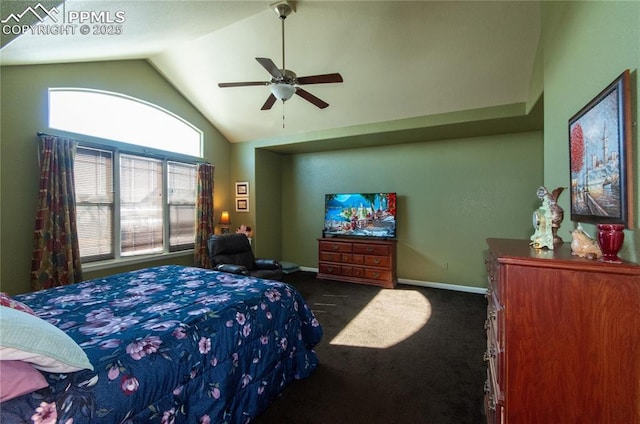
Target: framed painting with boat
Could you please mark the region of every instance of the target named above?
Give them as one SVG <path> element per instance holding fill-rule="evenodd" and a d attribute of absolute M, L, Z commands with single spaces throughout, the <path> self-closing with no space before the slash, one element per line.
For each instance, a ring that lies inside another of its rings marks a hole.
<path fill-rule="evenodd" d="M 571 220 L 579 222 L 622 224 L 629 228 L 633 228 L 632 197 L 633 166 L 631 148 L 630 72 L 626 69 L 623 73 L 575 115 L 569 119 Z"/>

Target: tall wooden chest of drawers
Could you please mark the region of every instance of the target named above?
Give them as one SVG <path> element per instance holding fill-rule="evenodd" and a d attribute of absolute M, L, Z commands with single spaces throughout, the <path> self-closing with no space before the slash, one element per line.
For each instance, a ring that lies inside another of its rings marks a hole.
<path fill-rule="evenodd" d="M 552 251 L 531 249 L 526 240 L 488 239 L 488 308 L 486 325 L 487 335 L 485 399 L 488 423 L 530 424 L 565 423 L 640 423 L 640 267 L 631 263 L 611 264 L 572 256 L 568 242 Z"/>
<path fill-rule="evenodd" d="M 347 238 L 334 238 L 319 238 L 319 267 L 318 278 L 335 280 L 374 285 L 386 288 L 394 288 L 397 282 L 396 271 L 396 245 L 395 240 L 382 240 Z"/>

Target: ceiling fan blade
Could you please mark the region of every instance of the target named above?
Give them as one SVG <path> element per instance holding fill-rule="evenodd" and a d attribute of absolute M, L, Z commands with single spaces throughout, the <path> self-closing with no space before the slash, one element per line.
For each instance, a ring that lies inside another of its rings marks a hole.
<path fill-rule="evenodd" d="M 264 82 L 256 81 L 254 82 L 236 82 L 224 83 L 220 83 L 217 85 L 221 88 L 233 87 L 252 86 L 264 85 L 268 85 L 271 83 L 269 82 Z"/>
<path fill-rule="evenodd" d="M 282 79 L 284 76 L 282 72 L 275 64 L 271 59 L 267 58 L 256 58 L 256 59 L 274 78 L 278 79 Z"/>
<path fill-rule="evenodd" d="M 333 74 L 312 75 L 314 76 L 298 77 L 297 79 L 297 83 L 302 85 L 309 84 L 335 83 L 339 83 L 343 82 L 342 76 L 338 73 L 331 73 Z"/>
<path fill-rule="evenodd" d="M 327 103 L 315 96 L 305 90 L 298 87 L 295 94 L 296 94 L 301 97 L 313 104 L 319 108 L 323 109 L 329 106 L 329 104 Z"/>
<path fill-rule="evenodd" d="M 271 108 L 275 103 L 277 99 L 276 98 L 273 94 L 270 94 L 266 101 L 262 107 L 261 110 L 270 110 Z"/>

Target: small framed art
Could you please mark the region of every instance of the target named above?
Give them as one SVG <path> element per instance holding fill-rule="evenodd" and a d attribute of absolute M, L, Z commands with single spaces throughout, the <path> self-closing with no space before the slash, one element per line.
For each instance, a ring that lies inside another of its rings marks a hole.
<path fill-rule="evenodd" d="M 603 224 L 622 224 L 629 228 L 633 227 L 632 207 L 633 203 L 633 168 L 631 144 L 630 74 L 627 69 L 607 87 L 569 120 L 569 143 L 571 206 L 571 221 Z"/>
<path fill-rule="evenodd" d="M 249 195 L 249 183 L 247 182 L 237 182 L 235 183 L 236 191 L 236 196 L 239 197 L 248 197 Z"/>
<path fill-rule="evenodd" d="M 237 198 L 235 199 L 236 205 L 236 212 L 249 212 L 249 198 Z"/>

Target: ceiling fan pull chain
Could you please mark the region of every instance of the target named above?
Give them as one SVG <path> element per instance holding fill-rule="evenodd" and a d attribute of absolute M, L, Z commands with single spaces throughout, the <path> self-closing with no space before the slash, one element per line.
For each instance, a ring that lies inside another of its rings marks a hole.
<path fill-rule="evenodd" d="M 284 108 L 285 110 L 285 103 L 287 103 L 283 101 L 282 104 L 283 111 L 282 118 L 282 127 L 284 130 L 285 126 L 285 113 Z"/>

